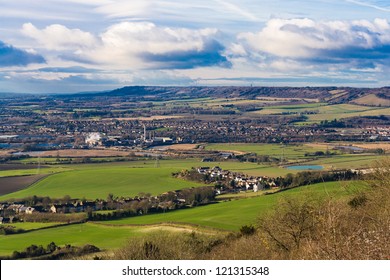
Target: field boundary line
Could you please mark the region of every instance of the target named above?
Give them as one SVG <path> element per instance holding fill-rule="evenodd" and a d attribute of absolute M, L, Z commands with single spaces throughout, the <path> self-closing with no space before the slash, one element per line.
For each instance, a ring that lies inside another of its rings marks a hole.
<path fill-rule="evenodd" d="M 100 222 L 92 222 L 90 221 L 89 223 L 105 226 L 110 227 L 153 227 L 164 226 L 180 228 L 186 228 L 185 226 L 192 228 L 199 229 L 206 229 L 216 231 L 230 233 L 235 232 L 237 231 L 224 229 L 214 227 L 201 225 L 197 224 L 182 222 L 165 222 L 146 224 L 108 224 Z"/>

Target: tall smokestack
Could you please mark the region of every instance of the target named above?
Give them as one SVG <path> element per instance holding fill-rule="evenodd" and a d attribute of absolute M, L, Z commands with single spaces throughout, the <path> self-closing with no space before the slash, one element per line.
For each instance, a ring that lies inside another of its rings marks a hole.
<path fill-rule="evenodd" d="M 147 126 L 143 125 L 144 129 L 144 141 L 148 140 L 147 139 L 147 136 L 146 127 Z"/>

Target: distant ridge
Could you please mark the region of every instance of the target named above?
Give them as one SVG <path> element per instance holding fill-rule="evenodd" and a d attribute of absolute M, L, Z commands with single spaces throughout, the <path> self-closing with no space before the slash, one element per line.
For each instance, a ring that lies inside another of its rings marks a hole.
<path fill-rule="evenodd" d="M 127 86 L 116 90 L 94 93 L 80 93 L 71 96 L 76 97 L 89 97 L 93 96 L 100 97 L 110 96 L 127 97 L 131 100 L 169 100 L 199 98 L 236 98 L 255 99 L 261 97 L 290 98 L 311 99 L 317 99 L 331 104 L 350 103 L 354 103 L 362 105 L 362 100 L 367 100 L 365 105 L 378 106 L 383 99 L 381 106 L 387 106 L 390 95 L 390 87 L 374 88 L 363 88 L 341 87 L 330 86 L 328 87 L 253 87 L 249 86 L 245 87 L 237 86 L 218 86 L 214 87 L 198 86 L 183 87 L 175 86 Z"/>

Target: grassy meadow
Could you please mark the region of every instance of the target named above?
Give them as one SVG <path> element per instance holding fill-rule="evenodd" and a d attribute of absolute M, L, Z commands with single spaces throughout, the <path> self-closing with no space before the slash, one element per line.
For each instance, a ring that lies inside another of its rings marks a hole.
<path fill-rule="evenodd" d="M 155 160 L 149 160 L 140 161 L 92 164 L 74 164 L 42 169 L 42 171 L 47 169 L 54 170 L 58 172 L 49 176 L 27 188 L 7 195 L 0 196 L 0 200 L 4 200 L 14 198 L 22 198 L 35 195 L 40 196 L 49 196 L 55 198 L 60 198 L 66 195 L 76 198 L 85 198 L 90 199 L 101 198 L 105 199 L 109 193 L 119 196 L 135 196 L 142 192 L 157 195 L 168 191 L 192 187 L 202 186 L 203 184 L 183 180 L 172 177 L 172 172 L 176 172 L 194 167 L 203 166 L 208 166 L 212 167 L 217 165 L 226 170 L 230 170 L 256 176 L 264 175 L 269 176 L 282 176 L 287 174 L 296 172 L 279 167 L 245 162 L 244 163 L 227 161 L 221 162 L 202 163 L 199 159 L 190 159 L 186 160 L 160 160 L 159 167 L 155 167 Z M 25 170 L 1 171 L 2 172 L 12 172 L 12 174 L 23 174 Z"/>
<path fill-rule="evenodd" d="M 186 223 L 227 230 L 238 230 L 242 225 L 254 223 L 259 215 L 265 215 L 276 206 L 279 200 L 285 197 L 325 196 L 338 197 L 345 196 L 352 193 L 356 188 L 363 185 L 358 182 L 327 182 L 301 187 L 270 195 L 264 195 L 242 199 L 222 202 L 205 206 L 198 207 L 182 210 L 169 212 L 161 214 L 157 214 L 128 218 L 112 221 L 102 222 L 103 224 L 120 225 L 143 225 L 163 223 Z"/>
<path fill-rule="evenodd" d="M 181 170 L 201 166 L 219 166 L 223 169 L 238 172 L 252 176 L 268 176 L 272 177 L 283 176 L 289 173 L 297 173 L 297 170 L 291 170 L 275 165 L 233 161 L 225 161 L 204 163 L 199 159 L 188 159 L 160 160 L 158 168 L 154 160 L 142 160 L 123 162 L 57 165 L 40 169 L 38 173 L 50 175 L 29 187 L 0 197 L 0 201 L 12 198 L 21 198 L 35 195 L 40 196 L 47 196 L 58 198 L 68 195 L 74 198 L 82 198 L 93 199 L 100 198 L 105 199 L 109 193 L 119 196 L 134 196 L 140 193 L 149 193 L 156 195 L 169 191 L 185 188 L 201 186 L 202 184 L 183 180 L 172 177 L 172 172 L 177 172 Z M 317 151 L 326 151 L 326 145 L 313 146 L 309 145 L 253 144 L 236 144 L 206 144 L 206 150 L 233 151 L 245 153 L 251 152 L 260 155 L 269 155 L 275 157 L 283 157 L 291 164 L 298 163 L 323 166 L 324 170 L 352 168 L 369 168 L 375 160 L 381 159 L 380 155 L 366 154 L 337 154 L 330 157 L 305 157 L 305 153 L 313 153 Z M 37 174 L 37 170 L 23 169 L 25 170 L 8 170 L 0 171 L 0 177 L 28 175 Z"/>
<path fill-rule="evenodd" d="M 383 108 L 364 106 L 360 105 L 346 104 L 341 104 L 329 105 L 325 103 L 315 103 L 300 106 L 296 105 L 284 106 L 272 106 L 266 107 L 262 110 L 250 114 L 257 115 L 255 114 L 266 115 L 272 115 L 289 114 L 293 113 L 306 115 L 309 119 L 305 123 L 317 123 L 321 121 L 338 119 L 361 116 L 371 116 L 388 115 L 390 112 L 390 108 Z M 315 111 L 315 114 L 311 113 Z"/>
<path fill-rule="evenodd" d="M 230 151 L 236 151 L 244 153 L 255 153 L 258 155 L 266 155 L 279 158 L 283 157 L 288 160 L 297 160 L 305 158 L 305 153 L 313 153 L 317 151 L 326 151 L 326 146 L 320 146 L 315 148 L 304 144 L 300 145 L 293 145 L 271 144 L 255 144 L 229 143 L 225 144 L 207 144 L 206 147 L 207 150 Z"/>
<path fill-rule="evenodd" d="M 119 196 L 134 196 L 142 192 L 156 195 L 170 190 L 174 190 L 183 188 L 200 186 L 201 184 L 186 181 L 172 177 L 171 173 L 178 170 L 171 168 L 134 168 L 123 166 L 98 166 L 89 169 L 85 168 L 54 174 L 42 180 L 28 188 L 2 197 L 0 199 L 28 197 L 33 195 L 55 197 L 59 198 L 68 195 L 74 198 L 83 198 L 92 199 L 101 198 L 105 199 L 109 193 Z"/>
<path fill-rule="evenodd" d="M 1 170 L 0 173 L 0 178 L 3 177 L 23 176 L 33 175 L 42 174 L 51 174 L 65 171 L 70 169 L 64 166 L 63 167 L 57 166 L 50 166 L 50 167 L 30 169 L 25 169 L 5 170 Z"/>
<path fill-rule="evenodd" d="M 0 235 L 0 255 L 8 255 L 16 250 L 21 251 L 32 244 L 45 246 L 51 242 L 55 242 L 59 246 L 63 246 L 66 244 L 70 244 L 76 246 L 82 246 L 86 244 L 92 244 L 102 249 L 111 249 L 118 248 L 124 245 L 129 238 L 141 234 L 139 229 L 128 227 L 112 227 L 87 223 L 83 224 L 69 225 L 55 228 L 43 229 L 20 234 L 6 235 Z"/>
<path fill-rule="evenodd" d="M 37 229 L 30 232 L 19 234 L 0 236 L 0 255 L 8 255 L 17 250 L 22 250 L 33 244 L 45 246 L 52 241 L 61 246 L 68 244 L 79 246 L 87 244 L 92 244 L 100 248 L 109 250 L 121 247 L 126 244 L 127 240 L 133 237 L 144 235 L 155 230 L 163 229 L 173 231 L 184 230 L 180 226 L 190 226 L 186 231 L 193 230 L 210 233 L 210 229 L 236 231 L 243 225 L 253 224 L 259 215 L 267 215 L 277 204 L 280 200 L 286 197 L 309 197 L 326 196 L 340 198 L 352 194 L 356 188 L 362 188 L 362 183 L 356 182 L 352 183 L 344 182 L 330 182 L 301 187 L 270 195 L 264 195 L 241 199 L 222 202 L 214 204 L 159 214 L 155 214 L 95 223 L 89 222 L 82 224 L 60 226 L 55 228 L 44 228 L 56 224 L 52 223 L 48 224 L 42 223 L 20 223 L 14 224 L 17 228 L 30 229 Z M 167 226 L 163 224 L 175 224 L 179 226 Z"/>

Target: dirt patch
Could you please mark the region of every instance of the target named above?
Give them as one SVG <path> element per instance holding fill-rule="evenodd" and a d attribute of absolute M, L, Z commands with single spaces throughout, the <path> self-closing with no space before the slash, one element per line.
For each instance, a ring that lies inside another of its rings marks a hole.
<path fill-rule="evenodd" d="M 16 151 L 14 150 L 0 150 L 0 157 L 4 157 L 9 156 L 14 152 Z"/>
<path fill-rule="evenodd" d="M 176 145 L 171 145 L 165 146 L 166 149 L 177 150 L 191 150 L 195 149 L 200 145 L 198 144 L 174 144 Z"/>
<path fill-rule="evenodd" d="M 7 177 L 0 178 L 0 195 L 3 195 L 15 192 L 24 189 L 28 187 L 34 183 L 47 176 L 47 175 L 40 174 L 40 175 L 23 176 Z"/>
<path fill-rule="evenodd" d="M 201 226 L 194 224 L 177 222 L 173 223 L 167 222 L 169 223 L 146 224 L 118 224 L 120 225 L 112 224 L 108 224 L 96 222 L 92 222 L 90 223 L 111 227 L 128 227 L 137 228 L 141 232 L 146 232 L 159 231 L 164 230 L 174 232 L 199 232 L 205 234 L 221 234 L 231 232 L 230 230 L 217 229 L 215 228 L 205 226 Z"/>
<path fill-rule="evenodd" d="M 390 100 L 381 98 L 377 96 L 374 94 L 370 94 L 354 100 L 351 102 L 361 105 L 380 106 L 390 106 Z"/>
<path fill-rule="evenodd" d="M 318 149 L 322 150 L 327 148 L 328 147 L 330 149 L 340 144 L 324 143 L 306 143 L 303 145 L 311 148 Z"/>
<path fill-rule="evenodd" d="M 30 164 L 0 164 L 0 171 L 18 170 L 36 169 L 38 168 L 38 165 Z M 44 166 L 40 166 L 40 168 L 47 168 Z"/>
<path fill-rule="evenodd" d="M 390 151 L 390 143 L 357 143 L 352 145 L 354 146 L 365 149 L 382 149 L 388 151 Z"/>
<path fill-rule="evenodd" d="M 143 228 L 140 229 L 141 232 L 146 232 L 159 231 L 163 230 L 173 232 L 186 232 L 190 233 L 194 231 L 194 229 L 192 228 L 181 227 L 175 226 L 160 225 L 158 226 L 151 226 Z"/>
<path fill-rule="evenodd" d="M 333 95 L 345 94 L 348 93 L 344 90 L 332 90 L 328 92 Z"/>

